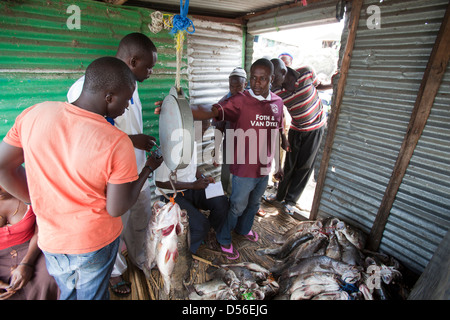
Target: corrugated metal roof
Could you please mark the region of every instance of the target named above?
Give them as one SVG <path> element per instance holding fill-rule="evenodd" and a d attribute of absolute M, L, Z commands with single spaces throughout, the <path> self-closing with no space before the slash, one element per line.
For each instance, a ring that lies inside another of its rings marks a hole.
<path fill-rule="evenodd" d="M 189 10 L 188 14 L 193 15 L 205 15 L 218 17 L 235 18 L 244 16 L 247 14 L 265 10 L 276 7 L 288 4 L 293 4 L 299 1 L 287 0 L 252 0 L 248 1 L 236 0 L 221 0 L 217 1 L 205 0 L 189 0 Z M 129 0 L 124 5 L 128 5 L 146 7 L 157 10 L 163 10 L 173 12 L 180 12 L 180 1 L 176 0 Z"/>
<path fill-rule="evenodd" d="M 325 0 L 318 2 L 309 4 L 305 7 L 299 6 L 292 8 L 285 8 L 250 18 L 247 24 L 247 31 L 251 34 L 262 34 L 266 32 L 285 30 L 302 27 L 317 25 L 327 23 L 336 22 L 336 5 L 337 1 L 333 0 Z"/>
<path fill-rule="evenodd" d="M 358 28 L 333 147 L 319 209 L 319 216 L 336 216 L 360 227 L 369 234 L 388 183 L 409 122 L 421 81 L 448 2 L 443 0 L 427 1 L 364 1 Z M 408 170 L 408 175 L 400 191 L 382 239 L 380 249 L 397 257 L 414 271 L 422 271 L 445 233 L 443 229 L 448 228 L 450 213 L 445 209 L 448 205 L 448 197 L 442 197 L 448 190 L 448 141 L 442 140 L 448 130 L 440 130 L 448 124 L 448 113 L 436 106 L 437 119 L 430 123 L 429 136 L 424 135 Z M 379 5 L 381 12 L 381 29 L 369 29 L 365 23 L 370 15 L 366 12 L 368 5 Z M 441 98 L 448 109 L 448 97 L 444 94 Z M 443 172 L 447 172 L 447 179 L 444 178 Z M 433 165 L 433 173 L 429 172 Z"/>

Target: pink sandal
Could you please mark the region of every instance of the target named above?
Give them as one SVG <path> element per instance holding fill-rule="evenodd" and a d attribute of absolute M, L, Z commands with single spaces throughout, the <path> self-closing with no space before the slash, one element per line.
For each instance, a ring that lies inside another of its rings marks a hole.
<path fill-rule="evenodd" d="M 234 248 L 232 244 L 230 244 L 230 248 L 228 248 L 228 249 L 222 246 L 220 246 L 222 251 L 223 252 L 227 254 L 227 259 L 231 260 L 235 260 L 235 259 L 239 258 L 239 252 L 235 249 Z"/>
<path fill-rule="evenodd" d="M 244 235 L 244 237 L 250 241 L 255 242 L 257 242 L 259 238 L 259 237 L 256 231 L 255 232 L 251 230 L 247 235 Z"/>

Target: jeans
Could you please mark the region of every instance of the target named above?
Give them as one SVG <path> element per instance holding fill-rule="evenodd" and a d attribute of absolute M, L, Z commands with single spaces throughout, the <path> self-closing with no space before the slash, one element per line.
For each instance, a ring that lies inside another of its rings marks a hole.
<path fill-rule="evenodd" d="M 50 275 L 54 277 L 60 289 L 60 300 L 109 300 L 109 280 L 119 247 L 120 238 L 118 238 L 110 244 L 96 251 L 83 254 L 57 254 L 44 252 L 47 268 Z"/>
<path fill-rule="evenodd" d="M 232 178 L 232 193 L 230 199 L 230 206 L 225 223 L 223 225 L 217 233 L 217 240 L 222 245 L 227 245 L 231 244 L 231 231 L 234 230 L 237 234 L 245 235 L 249 233 L 253 225 L 254 218 L 259 209 L 262 195 L 263 195 L 267 186 L 269 176 L 265 176 L 257 178 L 252 178 L 240 177 L 233 175 Z"/>

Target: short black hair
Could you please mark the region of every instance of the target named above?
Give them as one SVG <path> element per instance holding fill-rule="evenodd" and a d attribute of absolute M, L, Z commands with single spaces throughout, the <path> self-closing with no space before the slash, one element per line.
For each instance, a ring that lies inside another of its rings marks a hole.
<path fill-rule="evenodd" d="M 256 60 L 251 66 L 250 70 L 251 70 L 256 66 L 262 66 L 268 68 L 270 71 L 271 76 L 274 72 L 274 67 L 272 63 L 269 59 L 263 58 Z"/>
<path fill-rule="evenodd" d="M 107 90 L 107 91 L 116 92 L 125 86 L 132 88 L 135 84 L 136 80 L 134 75 L 128 66 L 120 59 L 113 57 L 102 57 L 93 61 L 87 68 L 85 74 L 85 79 L 83 87 L 83 90 L 87 90 L 92 93 L 101 92 Z"/>
<path fill-rule="evenodd" d="M 139 58 L 149 54 L 153 54 L 153 52 L 157 52 L 157 49 L 153 42 L 145 35 L 141 33 L 135 32 L 137 33 L 131 33 L 122 38 L 119 44 L 117 52 L 117 56 L 123 58 L 131 57 L 136 56 Z"/>

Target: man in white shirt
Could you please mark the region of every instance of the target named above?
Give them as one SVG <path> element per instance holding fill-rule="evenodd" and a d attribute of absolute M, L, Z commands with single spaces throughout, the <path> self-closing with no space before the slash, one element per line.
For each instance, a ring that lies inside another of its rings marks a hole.
<path fill-rule="evenodd" d="M 149 182 L 146 181 L 135 205 L 126 213 L 122 216 L 123 228 L 121 239 L 126 245 L 129 259 L 142 270 L 145 257 L 144 252 L 145 230 L 151 215 L 151 194 Z M 135 76 L 137 82 L 141 82 L 149 78 L 157 61 L 157 49 L 151 40 L 142 33 L 130 33 L 120 41 L 116 56 L 127 64 Z M 142 170 L 146 161 L 146 154 L 155 144 L 155 137 L 143 134 L 142 104 L 139 98 L 137 83 L 128 107 L 123 115 L 112 120 L 107 117 L 108 121 L 127 134 L 133 143 L 138 170 Z M 126 261 L 119 250 L 110 280 L 111 288 L 114 293 L 119 296 L 129 295 L 131 291 L 130 283 L 123 280 L 122 275 L 127 269 Z M 84 75 L 74 83 L 68 91 L 67 98 L 69 103 L 75 101 L 79 96 L 83 88 L 84 80 Z"/>
<path fill-rule="evenodd" d="M 228 210 L 229 205 L 228 198 L 223 194 L 215 197 L 207 198 L 205 190 L 210 183 L 216 183 L 212 177 L 206 177 L 197 169 L 197 144 L 194 140 L 194 149 L 192 159 L 187 167 L 176 171 L 176 181 L 174 185 L 177 191 L 177 194 L 174 200 L 181 208 L 186 210 L 188 215 L 190 232 L 190 251 L 195 254 L 202 242 L 206 239 L 211 227 L 217 232 L 224 224 Z M 164 194 L 169 197 L 175 195 L 169 180 L 171 171 L 164 162 L 155 172 L 155 183 L 157 187 L 155 193 L 162 196 Z M 202 132 L 204 133 L 209 126 L 210 120 L 204 120 L 202 123 Z M 208 218 L 199 210 L 210 210 Z M 163 201 L 168 201 L 165 197 L 161 197 Z"/>

